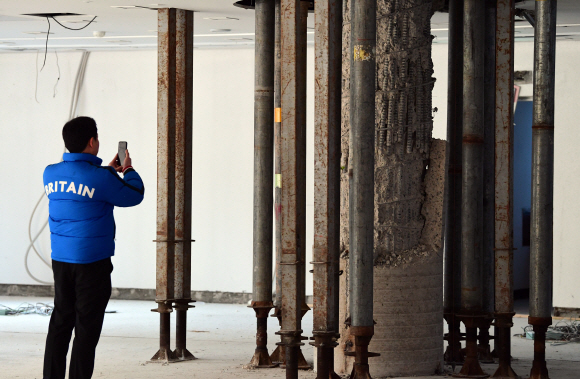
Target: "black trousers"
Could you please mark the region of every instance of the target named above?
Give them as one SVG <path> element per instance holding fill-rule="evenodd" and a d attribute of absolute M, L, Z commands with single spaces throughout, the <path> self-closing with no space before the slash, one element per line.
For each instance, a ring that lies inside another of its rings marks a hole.
<path fill-rule="evenodd" d="M 45 350 L 43 379 L 64 379 L 66 371 L 66 358 L 73 329 L 75 333 L 70 362 L 69 379 L 88 379 L 92 377 L 93 372 L 96 347 L 100 337 L 105 312 L 111 293 L 111 282 L 110 275 L 113 269 L 111 259 L 107 258 L 90 264 L 77 264 L 52 261 L 55 286 L 54 308 L 50 321 Z"/>

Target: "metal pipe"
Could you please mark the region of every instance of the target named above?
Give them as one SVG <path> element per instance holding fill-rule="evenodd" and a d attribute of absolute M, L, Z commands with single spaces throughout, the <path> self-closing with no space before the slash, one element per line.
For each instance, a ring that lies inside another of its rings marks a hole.
<path fill-rule="evenodd" d="M 175 247 L 174 243 L 175 221 L 175 113 L 176 91 L 175 83 L 176 73 L 176 9 L 158 9 L 158 99 L 157 158 L 157 217 L 156 246 L 156 300 L 158 307 L 155 311 L 160 313 L 160 349 L 150 360 L 167 362 L 177 359 L 170 349 L 170 320 L 171 304 L 174 298 L 174 259 Z"/>
<path fill-rule="evenodd" d="M 272 215 L 273 197 L 272 188 L 273 180 L 272 176 L 274 147 L 274 132 L 272 126 L 274 115 L 274 66 L 275 10 L 273 1 L 263 0 L 257 0 L 255 4 L 255 33 L 256 37 L 255 52 L 254 136 L 254 212 L 253 235 L 253 300 L 251 306 L 256 313 L 257 321 L 256 349 L 250 363 L 253 367 L 264 368 L 276 367 L 271 361 L 267 349 L 267 318 L 270 310 L 273 306 L 272 299 Z"/>
<path fill-rule="evenodd" d="M 351 3 L 351 45 L 352 62 L 350 74 L 350 120 L 352 135 L 352 163 L 353 172 L 351 197 L 353 206 L 349 210 L 349 216 L 352 220 L 352 238 L 350 242 L 350 299 L 351 333 L 355 338 L 355 361 L 351 378 L 370 378 L 368 362 L 368 345 L 374 333 L 373 308 L 374 236 L 374 134 L 375 124 L 376 6 L 376 0 L 363 0 Z"/>
<path fill-rule="evenodd" d="M 461 372 L 453 376 L 475 378 L 487 376 L 480 367 L 477 348 L 477 328 L 485 325 L 483 302 L 483 280 L 482 276 L 483 252 L 483 190 L 484 126 L 484 59 L 485 25 L 485 3 L 479 0 L 466 0 L 464 4 L 464 35 L 463 108 L 464 112 L 463 123 L 462 184 L 462 218 L 461 222 L 462 250 L 461 307 L 461 318 L 466 327 L 466 356 Z"/>
<path fill-rule="evenodd" d="M 188 351 L 186 346 L 187 312 L 190 307 L 189 303 L 194 302 L 191 298 L 191 232 L 192 148 L 192 117 L 193 95 L 193 12 L 180 9 L 176 9 L 176 41 L 175 62 L 176 66 L 175 83 L 176 100 L 175 105 L 175 239 L 175 247 L 174 292 L 176 316 L 176 349 L 174 353 L 179 360 L 192 360 L 196 358 Z"/>
<path fill-rule="evenodd" d="M 500 362 L 498 368 L 492 377 L 497 378 L 518 378 L 511 366 L 511 331 L 514 306 L 513 291 L 513 188 L 514 134 L 513 124 L 514 40 L 515 31 L 514 22 L 515 0 L 497 0 L 496 24 L 495 69 L 495 110 L 495 238 L 495 313 L 497 333 L 495 337 L 495 349 Z"/>
<path fill-rule="evenodd" d="M 314 245 L 313 254 L 314 294 L 313 325 L 314 345 L 317 349 L 317 378 L 322 379 L 337 378 L 330 364 L 334 359 L 334 350 L 338 336 L 338 291 L 340 212 L 340 171 L 341 125 L 342 25 L 342 0 L 321 0 L 316 3 L 315 14 L 315 82 L 317 83 L 315 95 L 315 145 L 314 180 Z"/>
<path fill-rule="evenodd" d="M 275 275 L 276 279 L 275 288 L 275 305 L 276 307 L 274 315 L 278 314 L 281 304 L 281 280 L 280 269 L 281 247 L 281 220 L 280 216 L 281 208 L 281 89 L 280 85 L 281 77 L 281 55 L 280 6 L 280 0 L 275 0 L 275 42 L 274 75 L 274 155 L 275 187 L 274 203 L 275 211 L 275 244 L 276 268 Z"/>
<path fill-rule="evenodd" d="M 483 324 L 478 336 L 479 342 L 478 348 L 479 352 L 479 359 L 481 363 L 494 363 L 490 348 L 490 327 L 493 320 L 494 304 L 494 254 L 495 186 L 495 174 L 494 170 L 495 164 L 495 147 L 495 68 L 496 0 L 486 0 L 485 4 L 484 79 L 484 153 L 483 176 L 483 262 L 482 272 L 483 286 L 482 290 L 483 300 L 483 309 L 487 322 Z"/>
<path fill-rule="evenodd" d="M 536 1 L 536 16 L 534 60 L 534 85 L 532 151 L 532 198 L 531 221 L 530 272 L 530 314 L 529 321 L 534 327 L 535 334 L 534 349 L 534 360 L 530 378 L 549 378 L 545 360 L 545 330 L 551 323 L 552 302 L 553 238 L 553 188 L 554 166 L 554 115 L 556 20 L 557 0 L 547 0 L 545 1 Z"/>
<path fill-rule="evenodd" d="M 282 112 L 281 145 L 281 238 L 282 248 L 280 264 L 282 291 L 281 305 L 282 317 L 282 327 L 278 334 L 282 335 L 286 358 L 286 379 L 298 379 L 298 352 L 301 345 L 301 321 L 304 298 L 302 287 L 304 272 L 303 249 L 305 238 L 305 205 L 306 189 L 305 156 L 306 129 L 302 123 L 302 114 L 306 111 L 304 101 L 300 97 L 302 93 L 300 69 L 306 69 L 302 64 L 306 46 L 300 46 L 305 42 L 299 35 L 300 31 L 301 7 L 299 0 L 281 0 L 281 108 Z"/>
<path fill-rule="evenodd" d="M 461 200 L 462 148 L 463 98 L 463 0 L 450 0 L 449 6 L 448 99 L 447 139 L 449 152 L 448 157 L 448 191 L 446 232 L 445 245 L 445 269 L 444 316 L 448 325 L 447 339 L 448 343 L 444 358 L 448 364 L 457 364 L 462 362 L 460 322 L 457 316 L 461 303 Z"/>
<path fill-rule="evenodd" d="M 255 9 L 255 29 L 256 33 L 255 56 L 254 124 L 254 196 L 253 251 L 253 301 L 264 302 L 272 302 L 272 215 L 273 197 L 272 188 L 273 180 L 272 176 L 273 168 L 273 133 L 272 122 L 274 114 L 273 104 L 274 90 L 274 2 L 266 0 L 256 0 Z"/>

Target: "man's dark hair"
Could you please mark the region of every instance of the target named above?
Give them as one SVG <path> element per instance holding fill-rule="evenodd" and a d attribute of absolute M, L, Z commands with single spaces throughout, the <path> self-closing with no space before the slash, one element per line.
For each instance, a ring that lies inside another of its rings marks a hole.
<path fill-rule="evenodd" d="M 64 126 L 62 132 L 65 146 L 70 153 L 81 153 L 86 147 L 91 138 L 97 138 L 97 128 L 95 120 L 91 117 L 81 116 L 68 121 Z"/>

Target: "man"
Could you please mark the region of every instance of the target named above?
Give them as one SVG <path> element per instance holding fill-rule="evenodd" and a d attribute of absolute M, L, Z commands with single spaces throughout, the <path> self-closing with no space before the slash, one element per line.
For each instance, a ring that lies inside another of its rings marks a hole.
<path fill-rule="evenodd" d="M 63 155 L 63 162 L 47 166 L 44 172 L 44 187 L 49 200 L 49 223 L 51 234 L 51 255 L 55 286 L 54 310 L 51 317 L 46 342 L 43 379 L 65 379 L 66 357 L 73 329 L 75 333 L 69 369 L 69 379 L 87 379 L 92 377 L 96 347 L 100 336 L 106 307 L 111 294 L 111 282 L 110 275 L 113 269 L 110 257 L 114 255 L 115 237 L 114 206 L 127 207 L 138 205 L 143 200 L 144 188 L 141 178 L 132 167 L 128 150 L 124 162 L 118 162 L 118 155 L 106 166 L 100 166 L 102 160 L 98 158 L 99 144 L 96 123 L 91 117 L 78 117 L 65 124 L 62 132 L 65 145 L 69 152 Z M 122 172 L 124 177 L 119 177 L 118 172 Z"/>

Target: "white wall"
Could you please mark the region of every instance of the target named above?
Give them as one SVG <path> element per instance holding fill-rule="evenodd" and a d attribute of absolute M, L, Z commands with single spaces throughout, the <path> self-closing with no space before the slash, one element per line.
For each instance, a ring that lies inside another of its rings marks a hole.
<path fill-rule="evenodd" d="M 253 72 L 254 50 L 236 49 L 194 50 L 193 211 L 192 290 L 252 292 L 253 112 Z M 37 200 L 43 192 L 42 173 L 46 165 L 59 161 L 63 148 L 61 129 L 67 118 L 74 79 L 81 53 L 60 53 L 59 58 L 61 74 L 57 95 L 53 98 L 53 87 L 57 77 L 56 55 L 48 55 L 46 66 L 39 76 L 38 89 L 38 103 L 34 100 L 36 58 L 42 66 L 43 55 L 22 53 L 18 54 L 0 54 L 0 156 L 4 163 L 0 168 L 0 174 L 5 183 L 0 200 L 0 283 L 37 284 L 24 271 L 24 254 L 28 245 L 27 229 L 29 217 Z M 135 167 L 144 180 L 146 190 L 144 203 L 134 208 L 116 209 L 117 237 L 113 286 L 129 288 L 155 288 L 155 228 L 156 202 L 156 120 L 157 58 L 156 51 L 93 52 L 89 59 L 78 114 L 93 116 L 97 121 L 101 143 L 100 156 L 106 164 L 114 157 L 118 140 L 127 140 Z M 313 55 L 310 47 L 309 60 L 308 112 L 309 139 L 313 141 L 313 87 L 312 83 Z M 51 280 L 51 271 L 35 256 L 30 256 L 29 263 L 32 273 L 43 281 Z M 43 200 L 32 224 L 33 234 L 47 218 L 47 201 Z M 46 229 L 36 245 L 46 257 L 50 255 L 49 234 Z M 309 223 L 313 208 L 312 181 L 310 181 L 307 202 Z M 306 293 L 313 293 L 310 276 Z M 312 164 L 308 165 L 309 178 L 313 177 Z M 308 162 L 313 160 L 311 147 L 308 152 Z M 308 235 L 307 246 L 312 246 L 312 235 Z"/>
<path fill-rule="evenodd" d="M 253 49 L 196 50 L 194 74 L 193 239 L 192 288 L 196 290 L 251 291 L 252 246 L 253 98 Z M 59 53 L 61 76 L 56 97 L 52 97 L 57 76 L 56 57 L 51 53 L 38 81 L 38 103 L 34 100 L 36 58 L 42 66 L 42 54 L 0 54 L 0 153 L 3 163 L 0 167 L 0 174 L 4 181 L 0 198 L 0 283 L 34 284 L 24 270 L 24 253 L 28 244 L 27 231 L 29 216 L 42 192 L 41 174 L 46 165 L 58 161 L 62 151 L 61 128 L 67 118 L 74 77 L 81 53 Z M 113 285 L 117 287 L 155 288 L 155 238 L 156 156 L 156 51 L 135 51 L 130 52 L 93 52 L 89 60 L 78 114 L 96 117 L 102 142 L 100 155 L 106 164 L 115 153 L 117 141 L 128 140 L 135 166 L 145 181 L 146 195 L 143 204 L 135 208 L 117 210 L 117 251 L 114 261 Z M 580 74 L 575 68 L 580 58 L 579 42 L 558 41 L 557 53 L 554 210 L 554 306 L 580 308 L 580 288 L 575 281 L 580 268 L 580 235 L 577 231 L 580 220 L 580 203 L 576 194 L 580 185 L 580 168 L 573 163 L 580 137 L 576 127 Z M 433 49 L 436 83 L 433 94 L 433 106 L 438 108 L 434 121 L 433 137 L 445 139 L 446 132 L 447 45 L 435 44 Z M 309 137 L 307 214 L 310 231 L 313 212 L 312 180 L 313 102 L 313 53 L 309 47 L 308 118 Z M 533 63 L 533 43 L 517 43 L 515 70 L 531 70 Z M 33 255 L 29 260 L 32 273 L 44 280 L 50 280 L 50 271 Z M 33 221 L 32 230 L 37 231 L 47 216 L 45 200 L 41 205 L 41 211 Z M 44 232 L 39 242 L 42 251 L 49 253 L 48 233 Z M 312 237 L 310 232 L 307 241 L 307 253 L 311 255 Z M 307 293 L 312 294 L 311 275 L 307 275 Z M 524 97 L 531 94 L 530 86 L 522 88 Z"/>

